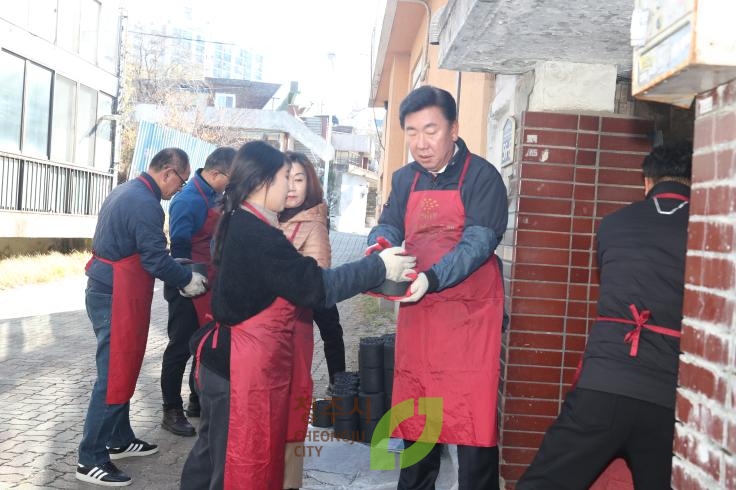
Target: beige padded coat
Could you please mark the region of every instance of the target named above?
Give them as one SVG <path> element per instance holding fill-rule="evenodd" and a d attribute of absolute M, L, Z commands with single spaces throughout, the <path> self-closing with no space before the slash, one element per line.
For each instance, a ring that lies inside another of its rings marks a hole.
<path fill-rule="evenodd" d="M 320 267 L 329 268 L 331 264 L 331 250 L 327 226 L 328 213 L 326 203 L 320 203 L 314 207 L 301 211 L 288 221 L 279 224 L 287 238 L 291 240 L 296 249 L 303 255 L 312 257 L 316 259 Z"/>

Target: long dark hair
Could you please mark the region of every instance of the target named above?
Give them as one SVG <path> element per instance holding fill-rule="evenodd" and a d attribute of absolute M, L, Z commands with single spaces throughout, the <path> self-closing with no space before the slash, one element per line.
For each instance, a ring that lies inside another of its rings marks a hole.
<path fill-rule="evenodd" d="M 214 238 L 215 242 L 213 260 L 216 265 L 220 263 L 223 242 L 227 232 L 232 215 L 244 200 L 263 185 L 270 185 L 281 168 L 289 163 L 285 158 L 284 154 L 267 143 L 262 141 L 253 141 L 242 145 L 237 152 L 230 168 L 230 180 L 225 190 L 222 201 L 223 215 L 219 222 Z"/>
<path fill-rule="evenodd" d="M 303 210 L 311 208 L 323 202 L 323 191 L 314 166 L 305 154 L 298 152 L 285 152 L 286 159 L 291 163 L 297 163 L 301 164 L 305 171 L 307 183 L 305 200 L 300 206 L 293 208 L 283 210 L 279 215 L 279 221 L 284 223 Z"/>

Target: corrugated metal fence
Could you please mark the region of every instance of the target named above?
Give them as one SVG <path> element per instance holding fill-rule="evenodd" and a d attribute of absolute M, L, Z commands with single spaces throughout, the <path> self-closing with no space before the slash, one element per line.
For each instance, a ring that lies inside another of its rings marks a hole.
<path fill-rule="evenodd" d="M 193 174 L 196 169 L 202 168 L 208 155 L 216 149 L 216 145 L 203 141 L 183 132 L 147 121 L 139 121 L 136 143 L 130 169 L 129 179 L 133 179 L 146 170 L 151 160 L 158 151 L 170 147 L 177 147 L 183 150 L 188 154 Z M 161 201 L 163 209 L 168 211 L 168 201 Z"/>
<path fill-rule="evenodd" d="M 170 147 L 177 147 L 183 150 L 188 154 L 193 173 L 196 169 L 202 168 L 208 155 L 217 148 L 217 146 L 194 137 L 188 134 L 147 121 L 139 121 L 138 130 L 135 148 L 131 165 L 129 179 L 137 177 L 141 172 L 145 171 L 154 155 L 162 149 Z"/>

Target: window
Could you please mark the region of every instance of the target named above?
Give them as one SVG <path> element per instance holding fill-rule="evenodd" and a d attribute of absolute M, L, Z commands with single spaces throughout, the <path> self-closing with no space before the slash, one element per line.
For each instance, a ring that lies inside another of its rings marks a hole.
<path fill-rule="evenodd" d="M 113 125 L 112 118 L 103 118 L 103 116 L 108 116 L 112 115 L 113 103 L 113 97 L 99 92 L 98 101 L 97 126 L 95 148 L 95 154 L 94 167 L 100 170 L 109 170 L 112 157 Z"/>
<path fill-rule="evenodd" d="M 80 2 L 80 0 L 65 0 L 59 3 L 57 23 L 57 45 L 64 49 L 73 53 L 77 53 L 79 49 Z"/>
<path fill-rule="evenodd" d="M 98 63 L 101 68 L 110 73 L 115 73 L 117 68 L 117 62 L 120 27 L 118 19 L 118 11 L 112 7 L 108 1 L 101 7 L 100 14 L 99 30 L 105 34 L 99 36 L 99 46 Z"/>
<path fill-rule="evenodd" d="M 76 120 L 76 145 L 74 162 L 83 165 L 92 165 L 94 161 L 94 138 L 97 109 L 97 92 L 89 87 L 83 85 L 79 85 L 78 94 Z"/>
<path fill-rule="evenodd" d="M 231 94 L 215 93 L 215 108 L 235 108 L 235 94 Z"/>
<path fill-rule="evenodd" d="M 56 161 L 69 162 L 73 162 L 75 136 L 74 129 L 76 97 L 76 83 L 70 79 L 57 75 L 55 79 L 52 126 L 51 159 Z"/>
<path fill-rule="evenodd" d="M 31 9 L 28 18 L 28 29 L 33 33 L 53 43 L 55 41 L 57 16 L 56 18 L 57 0 L 33 0 Z"/>
<path fill-rule="evenodd" d="M 0 51 L 0 148 L 16 152 L 20 151 L 20 143 L 23 97 L 24 60 L 8 53 Z"/>
<path fill-rule="evenodd" d="M 48 157 L 49 123 L 50 116 L 51 84 L 52 71 L 27 61 L 26 70 L 25 109 L 24 113 L 23 140 L 22 151 L 30 155 Z"/>
<path fill-rule="evenodd" d="M 97 64 L 98 37 L 100 14 L 100 4 L 94 0 L 84 0 L 81 6 L 81 12 L 79 26 L 79 54 L 87 60 L 93 63 Z"/>

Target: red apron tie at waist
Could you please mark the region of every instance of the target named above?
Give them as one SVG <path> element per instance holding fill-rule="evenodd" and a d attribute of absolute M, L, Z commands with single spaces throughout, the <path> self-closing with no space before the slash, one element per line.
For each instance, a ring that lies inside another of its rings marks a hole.
<path fill-rule="evenodd" d="M 621 318 L 605 317 L 599 316 L 596 321 L 605 321 L 635 325 L 635 328 L 627 333 L 624 338 L 624 343 L 631 343 L 630 356 L 635 357 L 638 355 L 638 347 L 642 328 L 661 334 L 678 338 L 682 336 L 680 331 L 665 327 L 647 324 L 646 323 L 650 317 L 650 310 L 644 310 L 639 312 L 634 304 L 630 304 L 629 307 L 634 320 Z"/>
<path fill-rule="evenodd" d="M 213 349 L 217 348 L 218 337 L 220 324 L 216 322 L 213 330 L 205 334 L 198 344 L 195 356 L 196 360 L 195 380 L 198 388 L 202 388 L 199 380 L 199 376 L 201 364 L 201 352 L 204 345 L 209 336 L 213 334 L 212 347 Z"/>

